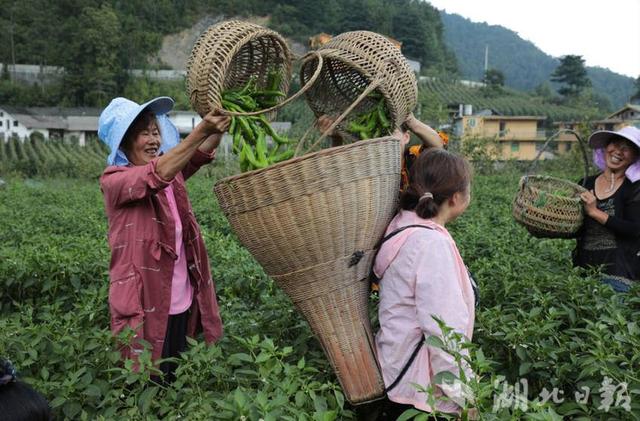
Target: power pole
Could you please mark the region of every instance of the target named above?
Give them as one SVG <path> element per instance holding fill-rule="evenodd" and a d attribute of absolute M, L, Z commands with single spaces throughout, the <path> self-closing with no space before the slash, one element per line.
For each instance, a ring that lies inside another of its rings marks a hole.
<path fill-rule="evenodd" d="M 487 43 L 485 46 L 485 53 L 484 68 L 485 74 L 488 69 L 488 58 L 489 48 Z"/>

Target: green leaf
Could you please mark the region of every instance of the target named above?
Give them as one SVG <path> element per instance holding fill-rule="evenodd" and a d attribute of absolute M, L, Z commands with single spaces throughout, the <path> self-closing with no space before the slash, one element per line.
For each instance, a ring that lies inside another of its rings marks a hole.
<path fill-rule="evenodd" d="M 234 392 L 234 400 L 239 408 L 245 408 L 247 401 L 247 399 L 245 394 L 240 388 L 236 388 Z"/>
<path fill-rule="evenodd" d="M 397 419 L 397 421 L 406 421 L 412 419 L 417 416 L 421 414 L 422 414 L 422 412 L 416 409 L 411 409 L 404 411 Z"/>
<path fill-rule="evenodd" d="M 433 383 L 440 385 L 445 384 L 452 384 L 457 379 L 455 375 L 449 371 L 444 371 L 437 373 L 433 378 Z"/>
<path fill-rule="evenodd" d="M 337 419 L 337 412 L 332 410 L 333 411 L 328 411 L 323 414 L 322 421 L 333 421 Z"/>
<path fill-rule="evenodd" d="M 75 419 L 77 414 L 79 414 L 79 413 L 82 409 L 81 405 L 77 402 L 66 402 L 63 408 L 63 411 L 66 416 L 67 417 L 71 419 Z"/>
<path fill-rule="evenodd" d="M 99 397 L 103 394 L 99 387 L 93 384 L 89 384 L 86 388 L 84 392 L 85 395 L 95 397 Z"/>
<path fill-rule="evenodd" d="M 522 376 L 528 373 L 529 373 L 532 364 L 528 362 L 526 362 L 519 365 L 519 375 Z"/>
<path fill-rule="evenodd" d="M 444 349 L 444 344 L 442 340 L 439 336 L 431 335 L 426 338 L 426 344 L 429 346 L 436 347 L 434 348 Z"/>
<path fill-rule="evenodd" d="M 334 392 L 336 398 L 336 402 L 339 408 L 344 408 L 344 397 L 342 393 L 340 391 L 336 390 Z"/>
<path fill-rule="evenodd" d="M 307 397 L 305 393 L 301 391 L 297 391 L 295 395 L 295 402 L 296 406 L 300 408 L 304 407 Z"/>
<path fill-rule="evenodd" d="M 58 396 L 52 400 L 50 404 L 52 408 L 56 408 L 60 406 L 66 402 L 66 398 L 61 396 Z"/>
<path fill-rule="evenodd" d="M 139 410 L 143 413 L 147 413 L 154 398 L 158 391 L 158 386 L 152 386 L 144 390 L 140 395 L 137 402 Z"/>
<path fill-rule="evenodd" d="M 522 347 L 520 346 L 516 346 L 516 353 L 518 357 L 521 361 L 523 361 L 527 360 L 526 350 Z"/>

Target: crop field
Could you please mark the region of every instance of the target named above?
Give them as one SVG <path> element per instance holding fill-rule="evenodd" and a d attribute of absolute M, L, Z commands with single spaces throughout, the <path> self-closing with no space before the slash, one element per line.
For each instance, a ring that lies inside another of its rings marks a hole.
<path fill-rule="evenodd" d="M 96 145 L 82 149 L 69 146 L 45 151 L 0 143 L 0 174 L 7 183 L 0 191 L 0 355 L 12 359 L 22 378 L 48 397 L 58 419 L 144 420 L 148 419 L 305 420 L 327 421 L 356 418 L 318 344 L 303 318 L 236 239 L 211 192 L 215 181 L 238 168 L 219 164 L 188 181 L 189 194 L 207 246 L 225 329 L 225 337 L 216 345 L 208 348 L 200 338 L 190 341 L 190 349 L 182 355 L 175 384 L 159 385 L 150 380 L 150 370 L 132 371 L 131 362 L 120 363 L 110 332 L 107 300 L 109 252 L 106 239 L 106 219 L 97 179 L 104 152 Z M 470 382 L 482 420 L 640 420 L 640 288 L 622 297 L 598 282 L 597 275 L 572 269 L 570 256 L 574 241 L 535 239 L 513 221 L 510 205 L 521 173 L 507 165 L 503 170 L 474 176 L 471 208 L 449 228 L 482 292 L 472 344 L 468 345 L 476 378 Z M 555 165 L 554 175 L 569 177 L 565 165 Z M 67 166 L 46 157 L 64 156 Z M 151 365 L 148 352 L 141 357 L 144 366 Z M 29 174 L 37 159 L 43 169 Z M 20 158 L 25 168 L 14 167 Z"/>

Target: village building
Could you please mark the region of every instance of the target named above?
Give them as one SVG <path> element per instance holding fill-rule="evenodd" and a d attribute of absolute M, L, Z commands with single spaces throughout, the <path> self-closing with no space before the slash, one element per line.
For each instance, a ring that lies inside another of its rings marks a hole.
<path fill-rule="evenodd" d="M 460 137 L 461 142 L 473 138 L 490 139 L 495 142 L 497 149 L 496 159 L 503 160 L 515 159 L 520 160 L 533 160 L 542 149 L 548 134 L 545 128 L 546 116 L 510 116 L 496 115 L 490 110 L 484 110 L 473 115 L 471 106 L 465 105 L 463 111 L 455 117 L 454 134 Z M 574 136 L 568 136 L 550 143 L 541 157 L 543 159 L 552 157 L 556 154 L 562 154 L 568 152 L 577 140 Z"/>
<path fill-rule="evenodd" d="M 640 104 L 629 103 L 610 115 L 603 119 L 597 120 L 590 123 L 589 130 L 601 130 L 616 131 L 626 126 L 635 126 L 640 128 Z M 566 121 L 564 122 L 558 122 L 554 124 L 558 130 L 564 129 L 579 130 L 580 126 L 585 123 L 578 121 Z M 569 133 L 563 133 L 558 137 L 559 141 L 563 141 L 573 136 Z"/>
<path fill-rule="evenodd" d="M 93 108 L 32 107 L 17 107 L 0 105 L 0 140 L 7 140 L 16 136 L 21 140 L 40 135 L 43 139 L 75 141 L 84 146 L 88 136 L 97 136 L 98 119 L 101 109 Z"/>

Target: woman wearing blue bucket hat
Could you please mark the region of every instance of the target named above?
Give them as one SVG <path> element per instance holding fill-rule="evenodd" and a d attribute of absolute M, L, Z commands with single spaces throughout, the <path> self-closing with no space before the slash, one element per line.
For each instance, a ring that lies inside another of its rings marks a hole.
<path fill-rule="evenodd" d="M 160 97 L 140 105 L 125 98 L 114 98 L 100 115 L 98 135 L 111 149 L 107 161 L 108 165 L 100 179 L 109 226 L 108 239 L 111 252 L 109 300 L 112 332 L 115 336 L 130 327 L 135 333 L 133 341 L 121 347 L 122 357 L 136 360 L 142 349 L 142 340 L 150 344 L 152 359 L 175 357 L 186 348 L 186 338 L 201 330 L 208 344 L 217 341 L 222 335 L 222 324 L 204 242 L 185 188 L 185 181 L 202 166 L 212 161 L 224 131 L 229 127 L 230 118 L 212 112 L 205 117 L 184 140 L 180 141 L 178 131 L 165 115 L 173 108 L 173 99 Z M 164 362 L 159 365 L 168 381 L 172 380 L 175 364 Z"/>
<path fill-rule="evenodd" d="M 601 266 L 604 274 L 603 282 L 610 284 L 617 292 L 627 292 L 633 283 L 640 280 L 640 129 L 629 126 L 616 131 L 595 131 L 589 139 L 589 144 L 594 150 L 594 163 L 602 172 L 586 179 L 585 187 L 589 190 L 581 195 L 586 215 L 583 227 L 578 234 L 577 245 L 573 255 L 574 265 L 582 267 Z"/>

